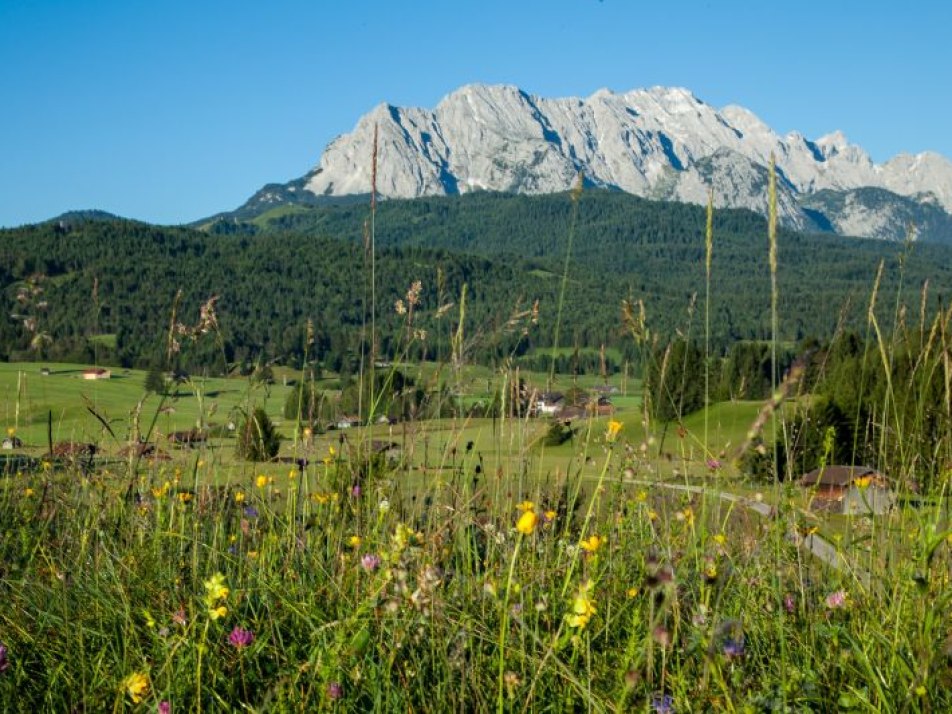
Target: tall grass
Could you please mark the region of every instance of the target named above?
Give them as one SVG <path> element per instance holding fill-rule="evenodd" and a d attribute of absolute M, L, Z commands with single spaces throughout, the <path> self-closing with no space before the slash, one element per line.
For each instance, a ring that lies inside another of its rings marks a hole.
<path fill-rule="evenodd" d="M 712 445 L 706 413 L 698 436 L 677 424 L 675 457 L 654 448 L 650 409 L 576 422 L 570 443 L 547 447 L 519 389 L 522 375 L 504 365 L 494 377 L 500 405 L 492 418 L 409 423 L 400 461 L 374 457 L 370 445 L 385 427 L 356 429 L 346 439 L 294 440 L 280 464 L 235 467 L 208 445 L 171 461 L 84 464 L 42 459 L 38 467 L 2 476 L 0 492 L 0 698 L 4 711 L 786 711 L 947 711 L 952 709 L 952 590 L 947 472 L 929 494 L 912 499 L 908 481 L 899 480 L 900 506 L 883 517 L 821 518 L 805 509 L 805 497 L 790 479 L 756 482 L 725 463 L 709 478 Z M 914 392 L 925 384 L 944 384 L 947 406 L 952 375 L 948 309 L 887 341 L 878 329 L 872 300 L 870 319 L 883 369 L 903 350 L 915 349 L 914 367 L 882 403 L 878 453 L 895 473 L 916 473 L 915 453 L 901 444 L 921 437 L 929 416 Z M 757 434 L 784 424 L 799 375 L 780 381 L 773 351 L 774 394 L 750 429 Z M 452 328 L 451 372 L 458 392 L 466 380 L 466 290 Z M 775 188 L 771 171 L 769 247 L 772 341 L 779 341 Z M 626 304 L 622 322 L 649 357 L 658 347 L 643 304 Z M 709 339 L 711 221 L 706 231 L 705 344 Z M 810 546 L 821 539 L 833 549 L 835 567 L 816 557 Z M 399 360 L 404 362 L 416 338 L 408 315 Z M 933 444 L 937 457 L 952 458 L 948 433 Z M 364 368 L 376 363 L 374 338 Z M 377 297 L 370 291 L 371 332 Z M 899 408 L 903 391 L 914 401 Z"/>

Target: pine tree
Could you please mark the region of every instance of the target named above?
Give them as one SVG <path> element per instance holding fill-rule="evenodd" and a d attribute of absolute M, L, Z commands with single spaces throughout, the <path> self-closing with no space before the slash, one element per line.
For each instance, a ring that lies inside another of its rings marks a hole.
<path fill-rule="evenodd" d="M 257 407 L 245 419 L 238 432 L 237 451 L 238 458 L 254 462 L 270 460 L 277 455 L 280 444 L 280 438 L 271 420 L 262 407 Z"/>

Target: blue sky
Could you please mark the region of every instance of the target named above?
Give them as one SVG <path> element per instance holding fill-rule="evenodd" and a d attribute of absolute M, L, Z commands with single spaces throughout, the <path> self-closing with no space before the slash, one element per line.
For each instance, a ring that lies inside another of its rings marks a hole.
<path fill-rule="evenodd" d="M 633 0 L 496 0 L 437 2 L 171 0 L 0 0 L 0 227 L 42 220 L 71 209 L 96 208 L 157 223 L 183 223 L 238 206 L 264 183 L 300 177 L 316 164 L 324 146 L 379 102 L 431 107 L 454 88 L 469 82 L 509 83 L 543 96 L 588 96 L 603 86 L 618 91 L 657 85 L 684 86 L 710 105 L 743 104 L 781 133 L 796 129 L 812 139 L 839 128 L 880 162 L 899 152 L 937 151 L 952 158 L 950 69 L 952 12 L 946 2 L 762 2 L 733 1 L 644 3 Z"/>

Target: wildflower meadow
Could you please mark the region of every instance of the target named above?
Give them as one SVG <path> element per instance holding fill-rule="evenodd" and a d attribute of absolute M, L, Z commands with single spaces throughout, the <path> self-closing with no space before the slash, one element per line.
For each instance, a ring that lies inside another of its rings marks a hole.
<path fill-rule="evenodd" d="M 394 309 L 404 321 L 391 361 L 365 356 L 357 382 L 356 425 L 306 418 L 305 374 L 295 383 L 266 386 L 247 377 L 222 378 L 216 392 L 238 384 L 233 427 L 212 433 L 210 383 L 194 377 L 173 394 L 126 401 L 87 401 L 78 412 L 92 425 L 68 434 L 53 403 L 30 412 L 21 365 L 9 372 L 10 435 L 27 443 L 4 458 L 0 487 L 0 698 L 3 712 L 208 712 L 253 711 L 448 712 L 706 712 L 951 711 L 952 701 L 952 539 L 948 515 L 950 434 L 924 431 L 932 413 L 905 403 L 924 369 L 939 377 L 939 405 L 949 405 L 947 310 L 907 332 L 920 340 L 919 361 L 875 398 L 873 455 L 891 474 L 896 503 L 884 514 L 828 515 L 810 506 L 816 495 L 797 485 L 794 455 L 781 459 L 781 448 L 807 433 L 798 412 L 819 402 L 806 388 L 808 367 L 776 370 L 767 400 L 704 405 L 695 414 L 656 419 L 650 400 L 686 394 L 670 354 L 653 336 L 644 304 L 624 303 L 617 322 L 654 365 L 642 388 L 619 396 L 609 413 L 595 400 L 571 421 L 543 417 L 526 406 L 559 384 L 554 371 L 521 374 L 509 363 L 474 377 L 463 347 L 479 327 L 466 324 L 466 291 L 449 304 L 426 305 L 416 279 Z M 423 384 L 436 371 L 447 386 L 438 398 L 463 398 L 466 384 L 485 383 L 493 408 L 444 411 L 408 399 L 409 379 L 396 397 L 386 392 L 401 370 Z M 413 358 L 413 346 L 426 338 L 411 320 L 427 310 L 453 317 L 453 353 L 435 366 Z M 169 329 L 169 354 L 214 337 L 218 322 L 210 299 L 196 328 Z M 883 334 L 870 304 L 871 364 L 893 366 L 905 333 Z M 194 419 L 202 440 L 157 441 L 156 433 L 176 434 L 170 404 Z M 138 446 L 129 450 L 55 451 L 53 443 L 66 438 Z M 129 436 L 116 435 L 108 411 L 128 414 Z M 835 433 L 817 441 L 821 460 L 832 464 Z M 707 270 L 718 246 L 708 221 Z M 699 299 L 704 308 L 719 288 L 709 282 Z M 778 260 L 773 242 L 764 262 L 776 274 Z M 280 415 L 283 400 L 298 408 L 292 419 Z M 710 394 L 709 373 L 700 372 L 701 395 Z M 578 210 L 581 184 L 567 199 Z M 782 309 L 774 283 L 771 312 Z"/>

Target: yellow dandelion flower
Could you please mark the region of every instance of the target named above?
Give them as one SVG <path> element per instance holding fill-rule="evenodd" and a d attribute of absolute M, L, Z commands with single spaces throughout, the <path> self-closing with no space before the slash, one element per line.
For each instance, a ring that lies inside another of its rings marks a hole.
<path fill-rule="evenodd" d="M 33 488 L 29 487 L 25 488 L 23 492 L 24 496 L 28 498 L 33 496 L 35 492 Z"/>
<path fill-rule="evenodd" d="M 646 514 L 649 520 L 653 521 L 657 519 L 658 515 L 656 511 L 652 509 L 649 509 Z"/>
<path fill-rule="evenodd" d="M 684 519 L 689 525 L 693 525 L 694 521 L 694 513 L 692 507 L 687 507 L 681 512 Z"/>
<path fill-rule="evenodd" d="M 623 427 L 623 423 L 616 420 L 610 420 L 608 423 L 605 437 L 607 441 L 612 442 L 616 439 Z"/>
<path fill-rule="evenodd" d="M 357 548 L 361 545 L 362 541 L 361 537 L 358 535 L 351 535 L 348 541 L 348 545 L 352 548 Z"/>
<path fill-rule="evenodd" d="M 647 491 L 641 489 L 636 495 L 634 500 L 638 503 L 643 503 L 647 501 L 648 495 Z"/>
<path fill-rule="evenodd" d="M 868 488 L 872 481 L 872 476 L 864 476 L 855 479 L 853 483 L 861 490 Z"/>
<path fill-rule="evenodd" d="M 636 597 L 640 590 L 636 587 L 631 587 L 626 590 L 626 596 L 631 599 Z"/>
<path fill-rule="evenodd" d="M 262 474 L 262 475 L 257 476 L 256 481 L 256 485 L 260 490 L 266 487 L 268 483 L 268 477 Z"/>
<path fill-rule="evenodd" d="M 178 497 L 181 503 L 187 503 L 191 501 L 193 497 L 192 493 L 185 491 L 178 493 Z"/>
<path fill-rule="evenodd" d="M 246 494 L 242 491 L 237 491 L 234 495 L 234 499 L 235 503 L 240 504 L 244 502 L 246 498 Z"/>
<path fill-rule="evenodd" d="M 531 501 L 525 500 L 517 505 L 517 509 L 522 512 L 531 511 L 535 509 L 535 504 Z"/>
<path fill-rule="evenodd" d="M 516 524 L 516 530 L 525 535 L 531 535 L 534 531 L 538 521 L 538 518 L 536 514 L 533 510 L 527 510 L 522 513 Z"/>
<path fill-rule="evenodd" d="M 594 534 L 587 539 L 581 541 L 579 545 L 585 551 L 589 553 L 595 553 L 603 544 L 605 539 L 597 535 Z"/>
<path fill-rule="evenodd" d="M 228 610 L 226 606 L 220 604 L 220 606 L 209 608 L 209 615 L 210 619 L 214 621 L 227 616 Z"/>
<path fill-rule="evenodd" d="M 133 703 L 138 704 L 147 696 L 150 686 L 148 675 L 142 672 L 136 672 L 127 676 L 122 682 L 122 687 L 131 699 Z"/>
<path fill-rule="evenodd" d="M 332 457 L 336 455 L 336 451 L 334 447 L 329 445 L 328 450 L 328 454 Z"/>
<path fill-rule="evenodd" d="M 717 545 L 722 546 L 726 545 L 726 536 L 722 533 L 718 533 L 713 536 L 712 539 Z"/>
<path fill-rule="evenodd" d="M 544 519 L 546 523 L 551 523 L 556 519 L 557 515 L 556 511 L 551 509 L 544 512 Z"/>
<path fill-rule="evenodd" d="M 16 429 L 13 427 L 8 427 L 7 430 L 7 434 L 9 437 L 13 437 L 16 433 Z"/>

